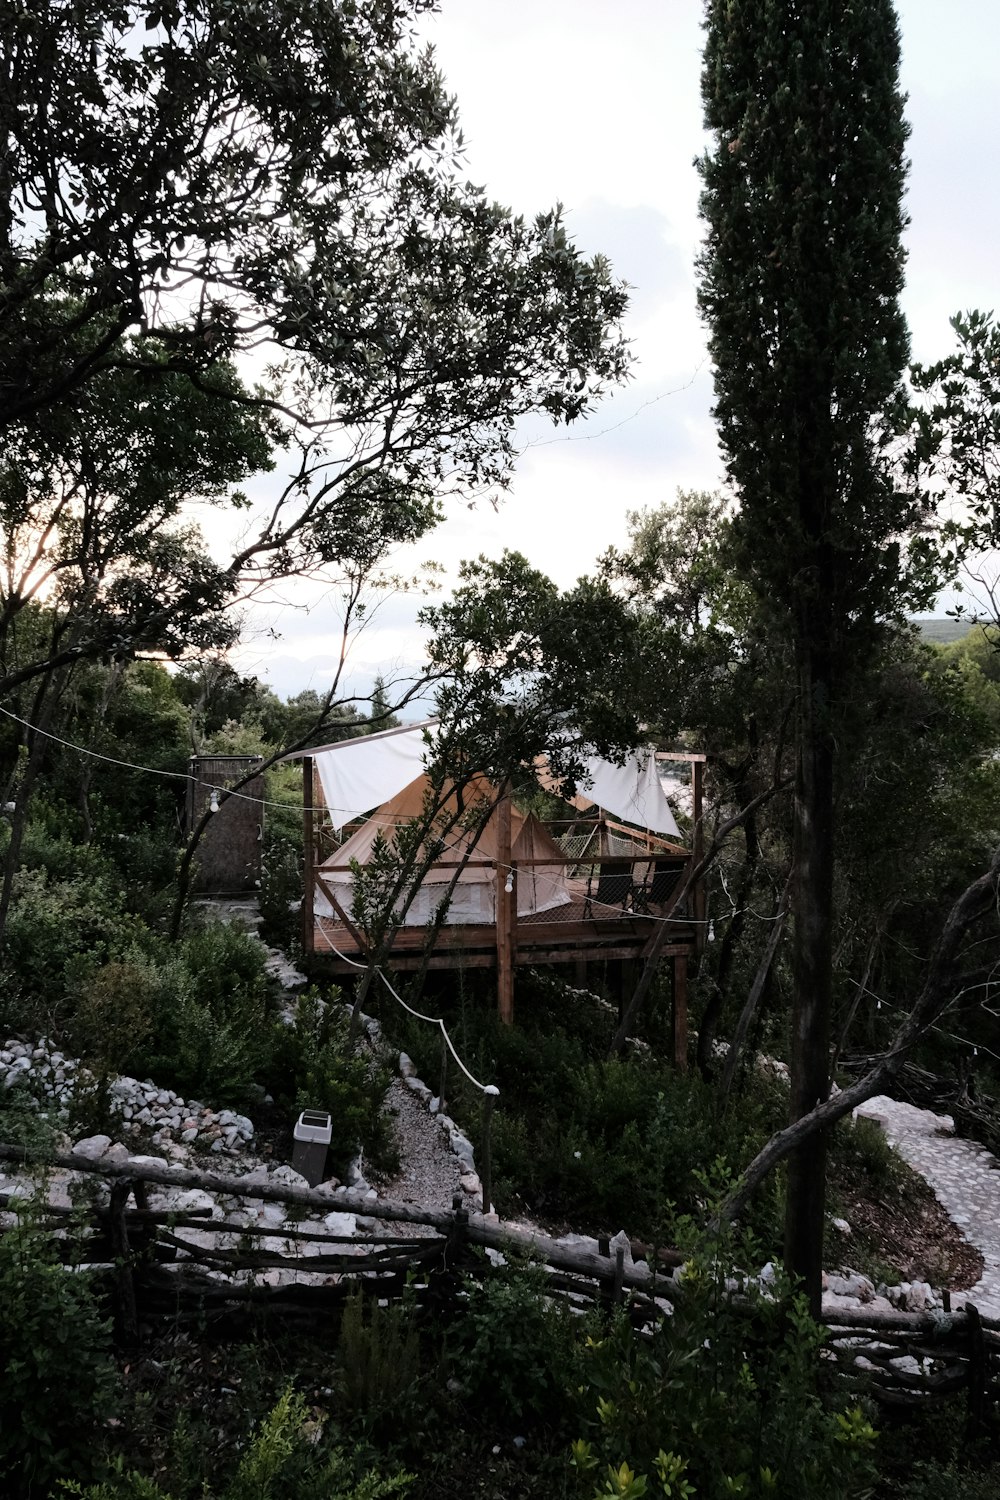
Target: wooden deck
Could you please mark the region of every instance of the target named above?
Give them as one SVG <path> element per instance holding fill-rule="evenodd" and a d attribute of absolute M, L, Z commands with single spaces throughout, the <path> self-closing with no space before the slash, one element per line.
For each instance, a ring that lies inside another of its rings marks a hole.
<path fill-rule="evenodd" d="M 517 965 L 562 964 L 604 959 L 632 959 L 641 957 L 665 917 L 663 911 L 652 906 L 647 914 L 603 906 L 587 896 L 586 880 L 571 880 L 571 903 L 549 911 L 518 917 L 512 931 L 513 962 Z M 447 924 L 439 930 L 427 962 L 430 969 L 487 968 L 497 965 L 497 932 L 495 924 Z M 311 955 L 333 974 L 348 976 L 368 960 L 368 954 L 345 924 L 335 918 L 314 917 Z M 399 928 L 393 940 L 389 963 L 398 970 L 418 969 L 423 963 L 427 931 L 422 925 Z M 675 928 L 661 952 L 665 958 L 695 953 L 697 928 L 681 915 L 670 921 Z"/>

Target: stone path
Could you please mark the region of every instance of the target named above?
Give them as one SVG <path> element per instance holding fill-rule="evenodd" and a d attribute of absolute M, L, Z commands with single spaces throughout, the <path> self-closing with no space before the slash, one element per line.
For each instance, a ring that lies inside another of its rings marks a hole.
<path fill-rule="evenodd" d="M 880 1122 L 889 1140 L 906 1162 L 928 1182 L 939 1201 L 966 1239 L 982 1253 L 985 1263 L 981 1280 L 968 1291 L 953 1294 L 952 1305 L 956 1309 L 968 1301 L 974 1304 L 984 1316 L 1000 1319 L 1000 1162 L 978 1142 L 955 1137 L 953 1119 L 880 1095 L 859 1106 L 855 1113 Z"/>

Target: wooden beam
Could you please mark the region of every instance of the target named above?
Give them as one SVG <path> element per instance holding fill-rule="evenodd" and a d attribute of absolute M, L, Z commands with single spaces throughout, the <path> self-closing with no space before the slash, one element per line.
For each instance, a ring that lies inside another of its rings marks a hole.
<path fill-rule="evenodd" d="M 516 895 L 506 887 L 513 884 L 513 872 L 511 862 L 511 806 L 509 794 L 500 798 L 497 808 L 496 930 L 496 941 L 498 984 L 498 1015 L 503 1024 L 511 1025 L 513 1021 L 514 939 L 512 914 L 516 907 Z"/>
<path fill-rule="evenodd" d="M 311 952 L 314 946 L 314 901 L 315 855 L 313 776 L 314 763 L 312 757 L 304 757 L 302 763 L 303 793 L 303 877 L 304 883 L 302 909 L 302 943 L 305 953 Z"/>

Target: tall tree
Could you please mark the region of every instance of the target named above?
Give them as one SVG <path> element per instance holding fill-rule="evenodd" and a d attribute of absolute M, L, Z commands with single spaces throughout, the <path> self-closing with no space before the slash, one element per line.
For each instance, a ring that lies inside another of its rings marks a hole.
<path fill-rule="evenodd" d="M 774 626 L 794 643 L 796 694 L 794 977 L 791 1062 L 793 1120 L 809 1111 L 828 1094 L 833 920 L 834 784 L 838 712 L 850 688 L 852 667 L 870 647 L 881 621 L 901 608 L 907 587 L 897 539 L 915 519 L 915 503 L 895 484 L 888 447 L 905 409 L 900 382 L 909 342 L 898 299 L 903 282 L 902 211 L 907 130 L 898 83 L 899 34 L 891 0 L 862 0 L 849 7 L 822 0 L 708 0 L 702 98 L 714 144 L 701 163 L 706 241 L 701 260 L 700 304 L 709 327 L 716 386 L 716 413 L 728 475 L 740 508 L 735 527 L 740 567 Z M 789 1158 L 785 1260 L 804 1280 L 815 1305 L 819 1299 L 825 1183 L 825 1136 L 816 1132 Z"/>
<path fill-rule="evenodd" d="M 211 561 L 169 540 L 165 568 L 189 578 L 198 600 L 213 592 L 218 614 L 281 576 L 369 576 L 390 545 L 418 536 L 437 521 L 450 491 L 471 498 L 509 483 L 517 416 L 544 409 L 556 421 L 574 419 L 628 367 L 619 321 L 626 295 L 602 257 L 584 260 L 566 236 L 558 210 L 522 220 L 464 180 L 456 112 L 429 50 L 415 45 L 415 26 L 435 0 L 371 0 L 363 5 L 315 0 L 169 0 L 149 6 L 129 0 L 26 0 L 0 8 L 0 429 L 6 449 L 71 470 L 82 408 L 128 388 L 150 410 L 160 389 L 184 381 L 220 412 L 267 413 L 290 450 L 284 476 L 226 553 Z M 60 502 L 45 490 L 32 501 L 42 536 Z M 184 600 L 159 620 L 160 629 L 183 616 Z"/>

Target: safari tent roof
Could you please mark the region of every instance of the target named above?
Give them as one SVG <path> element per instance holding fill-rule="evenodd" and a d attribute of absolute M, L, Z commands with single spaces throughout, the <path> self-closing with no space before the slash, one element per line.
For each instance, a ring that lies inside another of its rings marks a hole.
<path fill-rule="evenodd" d="M 428 721 L 297 753 L 312 756 L 322 786 L 324 799 L 333 825 L 337 828 L 375 808 L 380 808 L 410 785 L 424 770 L 433 753 L 435 721 Z M 578 786 L 578 799 L 586 799 L 627 822 L 667 837 L 679 837 L 679 830 L 660 783 L 652 746 L 631 753 L 622 767 L 595 756 L 585 759 L 585 774 Z"/>
<path fill-rule="evenodd" d="M 427 925 L 454 880 L 449 900 L 447 923 L 490 923 L 496 921 L 496 881 L 507 873 L 497 869 L 498 842 L 497 791 L 482 777 L 463 791 L 463 808 L 468 809 L 468 818 L 461 817 L 456 792 L 445 795 L 440 824 L 445 851 L 426 873 L 404 919 L 404 925 Z M 334 908 L 322 889 L 325 883 L 345 910 L 350 910 L 355 883 L 348 865 L 353 861 L 367 866 L 378 835 L 391 839 L 393 829 L 424 813 L 428 779 L 423 772 L 376 811 L 347 841 L 318 867 L 322 880 L 314 902 L 317 916 L 333 916 Z M 516 900 L 519 917 L 567 905 L 571 898 L 566 884 L 563 852 L 537 819 L 511 806 L 511 864 L 516 867 Z M 467 856 L 471 863 L 456 873 L 456 866 Z M 485 824 L 476 815 L 477 807 L 487 814 Z M 553 864 L 536 863 L 550 858 Z"/>

